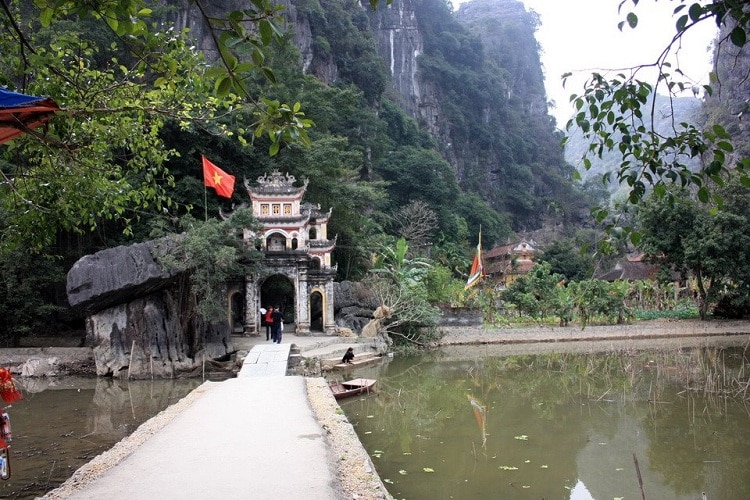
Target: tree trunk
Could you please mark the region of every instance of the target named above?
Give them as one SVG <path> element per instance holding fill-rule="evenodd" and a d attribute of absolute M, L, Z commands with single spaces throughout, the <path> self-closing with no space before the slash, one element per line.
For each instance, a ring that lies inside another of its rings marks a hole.
<path fill-rule="evenodd" d="M 696 276 L 697 285 L 698 289 L 698 300 L 699 316 L 701 320 L 706 320 L 707 316 L 708 303 L 707 290 L 703 282 L 702 272 L 698 269 Z"/>

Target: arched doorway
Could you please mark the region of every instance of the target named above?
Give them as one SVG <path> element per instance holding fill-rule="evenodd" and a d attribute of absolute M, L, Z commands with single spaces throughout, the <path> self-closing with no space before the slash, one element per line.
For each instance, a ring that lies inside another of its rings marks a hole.
<path fill-rule="evenodd" d="M 310 296 L 309 300 L 310 316 L 310 331 L 323 332 L 324 330 L 324 318 L 323 295 L 318 291 L 313 291 Z"/>
<path fill-rule="evenodd" d="M 238 290 L 233 290 L 229 292 L 229 298 L 228 302 L 229 306 L 228 316 L 229 324 L 232 333 L 243 333 L 244 329 L 244 309 L 245 299 L 243 293 Z"/>
<path fill-rule="evenodd" d="M 267 277 L 263 282 L 260 288 L 260 305 L 265 308 L 274 307 L 279 307 L 284 317 L 285 328 L 289 325 L 293 325 L 295 318 L 295 289 L 293 283 L 288 277 L 281 274 L 275 274 Z"/>

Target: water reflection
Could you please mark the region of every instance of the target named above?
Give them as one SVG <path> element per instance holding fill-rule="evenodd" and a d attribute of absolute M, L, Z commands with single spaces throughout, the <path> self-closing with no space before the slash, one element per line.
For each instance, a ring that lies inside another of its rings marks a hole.
<path fill-rule="evenodd" d="M 34 498 L 58 486 L 68 478 L 81 466 L 135 430 L 139 425 L 185 396 L 202 382 L 194 379 L 182 380 L 126 381 L 103 379 L 66 378 L 62 379 L 15 379 L 25 399 L 7 407 L 11 417 L 13 436 L 11 447 L 11 479 L 0 482 L 0 498 Z"/>
<path fill-rule="evenodd" d="M 640 469 L 646 499 L 697 499 L 704 491 L 709 499 L 750 499 L 750 410 L 738 393 L 746 386 L 750 367 L 743 348 L 684 348 L 666 351 L 623 351 L 593 354 L 489 355 L 484 346 L 396 359 L 378 368 L 359 371 L 355 375 L 378 379 L 378 395 L 339 401 L 372 458 L 390 493 L 397 498 L 524 498 L 573 499 L 642 498 L 634 460 Z"/>

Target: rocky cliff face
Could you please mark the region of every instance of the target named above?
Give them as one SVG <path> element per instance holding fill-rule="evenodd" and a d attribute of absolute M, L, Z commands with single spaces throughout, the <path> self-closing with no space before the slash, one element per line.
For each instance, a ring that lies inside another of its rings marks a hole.
<path fill-rule="evenodd" d="M 373 25 L 377 36 L 379 53 L 385 61 L 392 80 L 392 87 L 400 97 L 403 108 L 420 122 L 433 135 L 441 135 L 437 125 L 438 117 L 441 112 L 437 92 L 431 82 L 423 80 L 419 74 L 418 57 L 424 53 L 424 40 L 420 31 L 415 10 L 415 0 L 400 0 L 388 6 L 382 6 L 378 12 L 372 15 Z"/>
<path fill-rule="evenodd" d="M 511 76 L 506 83 L 505 90 L 508 100 L 516 97 L 521 100 L 523 108 L 530 116 L 546 119 L 548 113 L 544 80 L 538 45 L 535 36 L 537 19 L 527 12 L 525 6 L 518 0 L 473 0 L 461 5 L 455 15 L 457 20 L 472 32 L 480 36 L 485 49 L 484 53 L 487 58 L 508 72 Z"/>
<path fill-rule="evenodd" d="M 372 109 L 381 109 L 384 100 L 395 101 L 434 139 L 435 149 L 452 167 L 455 178 L 463 192 L 476 194 L 494 210 L 508 218 L 509 230 L 534 230 L 544 223 L 545 209 L 554 205 L 569 207 L 565 212 L 566 222 L 577 223 L 586 202 L 573 188 L 553 119 L 548 114 L 543 75 L 535 33 L 539 20 L 517 0 L 470 0 L 454 13 L 443 0 L 398 0 L 389 5 L 381 1 L 374 12 L 366 0 L 280 0 L 284 5 L 288 26 L 301 58 L 290 62 L 329 85 L 357 86 Z M 180 25 L 191 29 L 209 58 L 214 51 L 200 19 L 185 18 Z M 243 1 L 222 2 L 223 10 L 240 7 Z"/>
<path fill-rule="evenodd" d="M 389 72 L 392 88 L 404 109 L 422 125 L 431 135 L 447 140 L 448 132 L 441 125 L 447 122 L 440 117 L 445 113 L 440 104 L 440 93 L 433 83 L 420 75 L 418 59 L 424 52 L 424 39 L 420 30 L 417 12 L 418 0 L 398 0 L 389 5 L 382 1 L 375 12 L 369 7 L 369 1 L 348 3 L 347 8 L 361 9 L 362 13 L 368 14 L 378 50 Z M 302 0 L 281 0 L 277 2 L 285 7 L 283 13 L 295 45 L 299 51 L 303 71 L 330 85 L 339 81 L 339 70 L 332 56 L 324 50 L 316 49 L 308 16 L 311 9 L 309 5 L 305 4 L 307 15 L 301 13 L 297 5 Z M 209 60 L 216 60 L 218 56 L 205 24 L 194 9 L 184 9 L 175 11 L 173 19 L 178 29 L 188 28 L 201 49 Z M 224 0 L 207 5 L 207 14 L 218 16 L 232 10 L 242 10 L 249 2 L 245 0 Z M 326 2 L 321 2 L 320 9 L 331 8 Z M 516 4 L 515 0 L 499 0 L 501 4 L 507 1 Z M 479 12 L 475 8 L 470 12 Z"/>

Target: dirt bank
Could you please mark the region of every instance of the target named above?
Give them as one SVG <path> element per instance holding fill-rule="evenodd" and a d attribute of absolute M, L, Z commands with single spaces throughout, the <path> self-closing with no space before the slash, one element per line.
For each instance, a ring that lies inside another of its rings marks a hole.
<path fill-rule="evenodd" d="M 542 343 L 557 342 L 629 340 L 668 339 L 706 338 L 750 334 L 750 321 L 726 320 L 701 321 L 697 320 L 652 320 L 623 325 L 614 325 L 574 326 L 562 327 L 546 326 L 515 328 L 505 327 L 489 328 L 441 328 L 442 337 L 435 346 L 463 344 L 467 345 L 476 344 Z"/>

